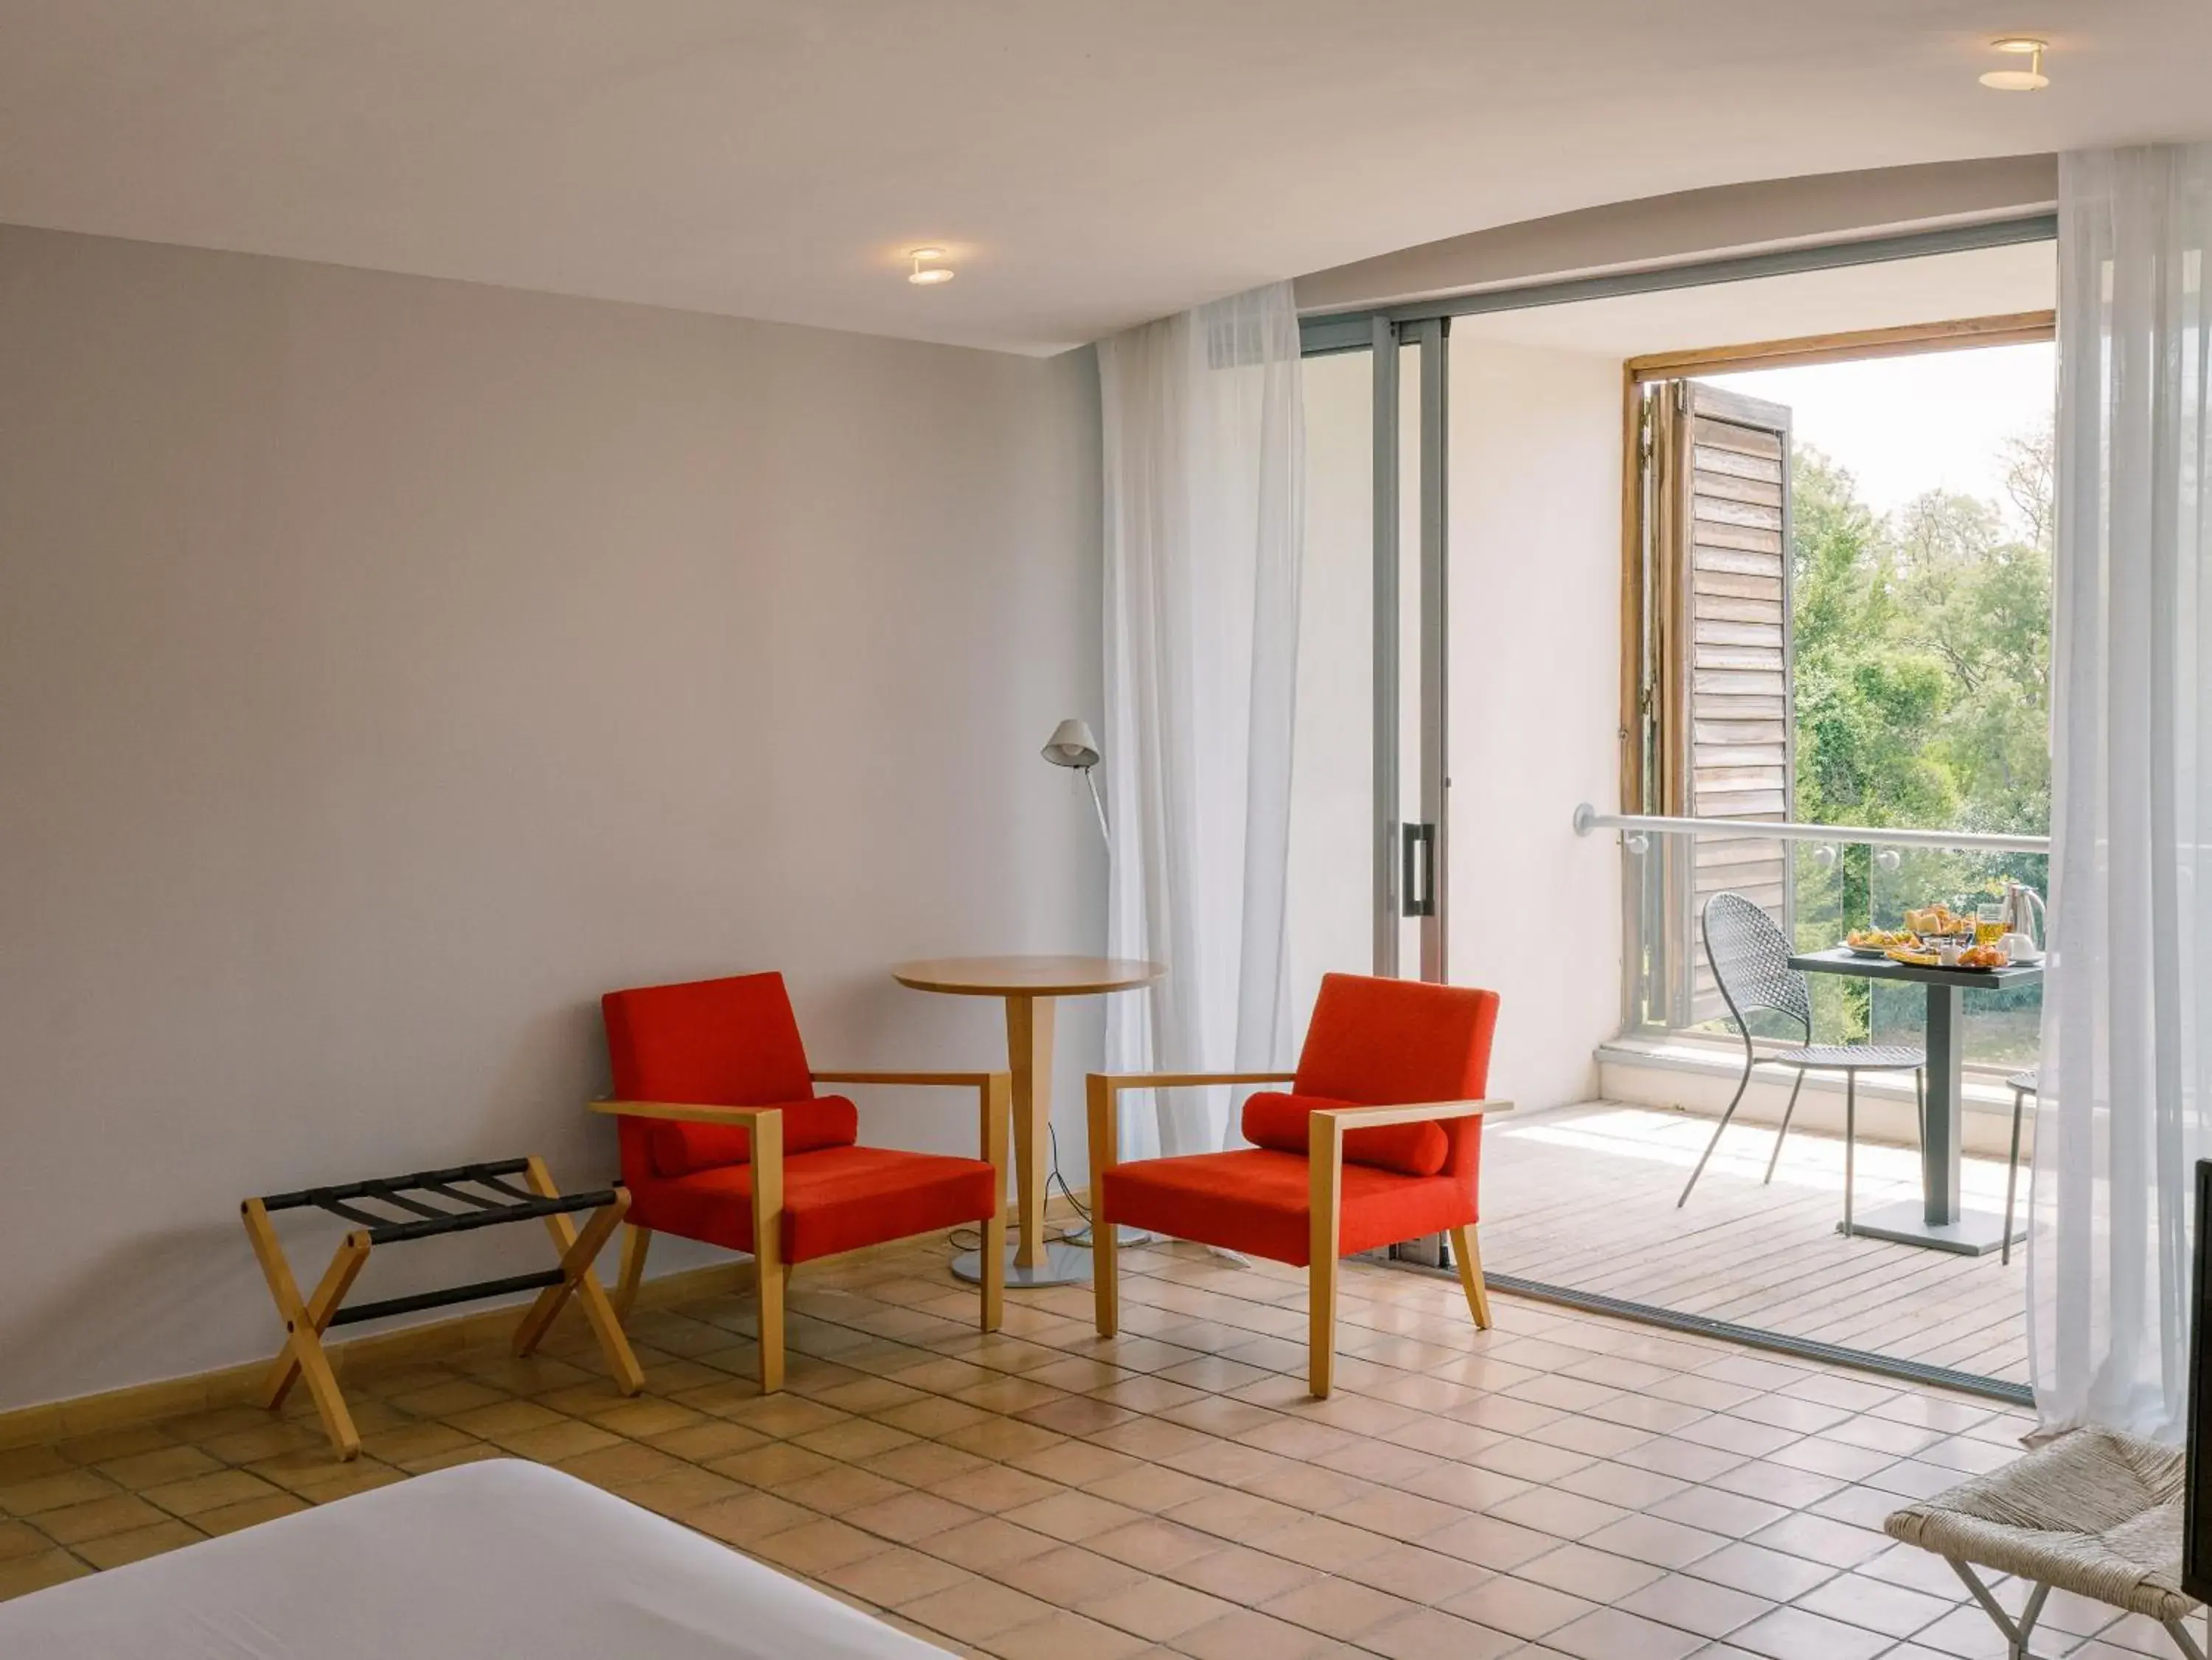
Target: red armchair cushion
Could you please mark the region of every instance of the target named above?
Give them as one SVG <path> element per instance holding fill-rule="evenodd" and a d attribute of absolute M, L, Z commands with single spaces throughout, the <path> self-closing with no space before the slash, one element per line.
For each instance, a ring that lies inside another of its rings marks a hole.
<path fill-rule="evenodd" d="M 992 1165 L 981 1160 L 844 1145 L 800 1154 L 785 1160 L 782 1251 L 786 1262 L 806 1261 L 905 1237 L 987 1221 L 999 1208 L 999 1183 Z M 710 1168 L 675 1178 L 650 1178 L 634 1185 L 629 1220 L 640 1226 L 743 1251 L 752 1251 L 752 1167 L 747 1164 Z"/>
<path fill-rule="evenodd" d="M 783 1107 L 786 1154 L 854 1143 L 857 1138 L 857 1110 L 847 1097 L 816 1097 L 807 1058 L 785 984 L 779 973 L 765 972 L 608 993 L 602 1001 L 616 1097 L 624 1100 L 719 1106 Z M 619 1130 L 624 1179 L 633 1186 L 653 1176 L 672 1177 L 742 1162 L 750 1157 L 750 1136 L 741 1127 L 624 1118 Z"/>
<path fill-rule="evenodd" d="M 1419 1177 L 1435 1176 L 1445 1167 L 1450 1146 L 1443 1129 L 1434 1122 L 1348 1130 L 1344 1141 L 1345 1161 Z M 1343 1100 L 1263 1091 L 1249 1098 L 1243 1109 L 1242 1131 L 1245 1139 L 1258 1147 L 1304 1156 L 1310 1146 L 1310 1115 L 1316 1110 L 1355 1105 Z"/>
<path fill-rule="evenodd" d="M 1483 1099 L 1486 1092 L 1488 1063 L 1500 1000 L 1490 991 L 1352 975 L 1325 975 L 1297 1067 L 1292 1092 L 1369 1106 Z M 1479 1165 L 1481 1120 L 1451 1120 L 1440 1126 L 1449 1147 L 1446 1172 L 1474 1186 Z"/>
<path fill-rule="evenodd" d="M 647 1121 L 654 1173 L 663 1177 L 678 1177 L 715 1167 L 747 1163 L 750 1158 L 750 1132 L 745 1127 L 664 1120 Z M 856 1104 L 845 1096 L 826 1095 L 782 1104 L 781 1109 L 786 1155 L 829 1148 L 853 1146 L 857 1140 L 858 1117 Z"/>
<path fill-rule="evenodd" d="M 1114 1167 L 1103 1173 L 1101 1219 L 1304 1267 L 1310 1261 L 1309 1160 L 1301 1154 L 1256 1148 L 1141 1161 Z M 1474 1185 L 1451 1174 L 1412 1177 L 1348 1163 L 1342 1172 L 1340 1249 L 1346 1256 L 1477 1221 Z"/>
<path fill-rule="evenodd" d="M 762 1106 L 804 1100 L 814 1094 L 808 1061 L 781 975 L 769 972 L 608 993 L 602 1001 L 616 1094 L 619 1099 L 728 1106 Z"/>

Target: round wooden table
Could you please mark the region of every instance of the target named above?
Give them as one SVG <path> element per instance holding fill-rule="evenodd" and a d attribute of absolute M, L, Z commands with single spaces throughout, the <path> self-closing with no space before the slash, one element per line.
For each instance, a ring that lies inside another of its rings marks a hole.
<path fill-rule="evenodd" d="M 1047 1245 L 1044 1221 L 1048 1155 L 1054 999 L 1133 990 L 1159 979 L 1166 971 L 1161 965 L 1144 960 L 1079 955 L 1008 955 L 924 960 L 895 966 L 892 976 L 904 986 L 941 994 L 999 997 L 1006 1003 L 1019 1233 L 1006 1274 L 1008 1285 L 1041 1287 L 1087 1281 L 1091 1274 L 1086 1249 Z M 954 1274 L 971 1281 L 980 1277 L 975 1252 L 955 1259 Z"/>

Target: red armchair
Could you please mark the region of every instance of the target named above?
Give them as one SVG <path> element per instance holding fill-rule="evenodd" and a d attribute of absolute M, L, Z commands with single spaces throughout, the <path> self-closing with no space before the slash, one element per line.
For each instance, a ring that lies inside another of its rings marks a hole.
<path fill-rule="evenodd" d="M 781 1389 L 784 1372 L 783 1294 L 792 1264 L 973 1222 L 983 1228 L 981 1324 L 987 1332 L 1000 1325 L 1005 1250 L 1003 1195 L 1011 1081 L 1007 1073 L 835 1072 L 811 1070 L 781 975 L 771 972 L 609 993 L 602 999 L 616 1099 L 592 1103 L 593 1111 L 618 1117 L 623 1181 L 632 1195 L 616 1307 L 626 1316 L 637 1291 L 653 1233 L 659 1231 L 750 1253 L 756 1263 L 760 1303 L 760 1380 L 763 1393 Z M 977 1090 L 981 1159 L 950 1157 L 858 1146 L 856 1106 L 845 1095 L 817 1095 L 814 1086 L 823 1082 L 944 1085 Z"/>
<path fill-rule="evenodd" d="M 1332 1386 L 1338 1260 L 1342 1257 L 1439 1232 L 1449 1233 L 1475 1325 L 1492 1324 L 1475 1238 L 1482 1116 L 1511 1107 L 1482 1098 L 1498 999 L 1492 991 L 1332 973 L 1325 978 L 1296 1073 L 1091 1075 L 1089 1080 L 1090 1154 L 1096 1209 L 1094 1236 L 1097 1330 L 1112 1337 L 1119 1326 L 1115 1227 L 1124 1225 L 1310 1269 L 1310 1390 L 1324 1398 Z M 1245 1104 L 1241 1125 L 1251 1148 L 1119 1164 L 1116 1100 L 1123 1089 L 1289 1081 L 1291 1093 L 1255 1093 Z"/>

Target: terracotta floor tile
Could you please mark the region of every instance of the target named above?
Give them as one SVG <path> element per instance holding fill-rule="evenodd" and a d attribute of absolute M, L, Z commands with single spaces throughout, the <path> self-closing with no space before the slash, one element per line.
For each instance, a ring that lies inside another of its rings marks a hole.
<path fill-rule="evenodd" d="M 1423 1548 L 1394 1544 L 1390 1549 L 1334 1566 L 1338 1575 L 1389 1593 L 1408 1602 L 1425 1606 L 1443 1604 L 1495 1575 L 1492 1570 Z"/>
<path fill-rule="evenodd" d="M 1009 1465 L 978 1463 L 975 1467 L 929 1485 L 931 1492 L 978 1512 L 999 1513 L 1042 1499 L 1065 1490 L 1059 1483 Z"/>
<path fill-rule="evenodd" d="M 296 1494 L 279 1492 L 264 1498 L 249 1499 L 204 1512 L 194 1516 L 191 1524 L 211 1536 L 223 1534 L 307 1508 L 308 1501 Z"/>
<path fill-rule="evenodd" d="M 915 1491 L 868 1469 L 855 1465 L 838 1464 L 830 1469 L 781 1486 L 778 1493 L 806 1507 L 825 1514 L 844 1516 L 849 1512 L 911 1493 Z"/>
<path fill-rule="evenodd" d="M 998 1634 L 991 1639 L 992 1651 L 1005 1660 L 1128 1660 L 1146 1646 L 1145 1640 L 1067 1610 L 1056 1610 L 1042 1619 Z"/>
<path fill-rule="evenodd" d="M 1239 1611 L 1234 1603 L 1194 1589 L 1146 1577 L 1133 1585 L 1079 1602 L 1079 1609 L 1092 1618 L 1152 1641 L 1170 1643 L 1187 1633 Z"/>
<path fill-rule="evenodd" d="M 811 1518 L 812 1512 L 770 1493 L 755 1491 L 699 1508 L 684 1518 L 685 1525 L 729 1543 L 748 1548 L 754 1541 L 800 1524 Z"/>
<path fill-rule="evenodd" d="M 222 1469 L 211 1474 L 149 1487 L 142 1496 L 164 1511 L 187 1518 L 199 1512 L 251 1499 L 270 1497 L 278 1489 L 255 1475 L 243 1469 Z"/>
<path fill-rule="evenodd" d="M 1478 1625 L 1533 1641 L 1593 1610 L 1595 1604 L 1583 1598 L 1544 1584 L 1510 1576 L 1498 1576 L 1445 1602 L 1444 1609 Z"/>
<path fill-rule="evenodd" d="M 905 1603 L 899 1612 L 933 1632 L 964 1643 L 983 1643 L 1000 1633 L 1037 1621 L 1053 1612 L 1051 1604 L 984 1578 Z"/>
<path fill-rule="evenodd" d="M 1601 1609 L 1548 1634 L 1544 1640 L 1545 1648 L 1585 1660 L 1680 1660 L 1705 1646 L 1705 1639 L 1688 1633 L 1658 1624 L 1615 1609 Z"/>
<path fill-rule="evenodd" d="M 1729 1635 L 1732 1645 L 1771 1660 L 1869 1660 L 1891 1648 L 1893 1639 L 1886 1635 L 1826 1618 L 1796 1608 L 1783 1608 Z"/>
<path fill-rule="evenodd" d="M 1600 1605 L 1611 1603 L 1663 1577 L 1662 1571 L 1642 1561 L 1617 1556 L 1580 1544 L 1568 1544 L 1516 1566 L 1513 1576 L 1583 1597 Z"/>
<path fill-rule="evenodd" d="M 1334 1639 L 1252 1610 L 1241 1610 L 1181 1635 L 1174 1645 L 1176 1651 L 1196 1660 L 1309 1660 L 1333 1646 Z"/>
<path fill-rule="evenodd" d="M 1438 1609 L 1419 1609 L 1400 1621 L 1362 1634 L 1358 1645 L 1364 1651 L 1385 1657 L 1385 1660 L 1495 1660 L 1511 1653 L 1526 1653 L 1519 1638 L 1483 1627 Z"/>
<path fill-rule="evenodd" d="M 748 1544 L 748 1553 L 785 1569 L 813 1577 L 826 1569 L 848 1565 L 886 1549 L 885 1541 L 834 1519 L 824 1518 L 802 1524 L 797 1527 L 759 1538 Z"/>
<path fill-rule="evenodd" d="M 1052 1536 L 1018 1527 L 1000 1518 L 988 1517 L 915 1541 L 920 1548 L 985 1576 L 1007 1563 L 1044 1553 L 1061 1542 Z"/>
<path fill-rule="evenodd" d="M 867 1462 L 871 1471 L 911 1487 L 924 1487 L 991 1467 L 991 1462 L 971 1453 L 928 1440 L 918 1440 L 878 1455 Z"/>
<path fill-rule="evenodd" d="M 878 1608 L 896 1609 L 956 1586 L 975 1582 L 973 1576 L 957 1566 L 912 1549 L 893 1548 L 820 1572 L 822 1581 Z"/>
<path fill-rule="evenodd" d="M 1162 1570 L 1167 1578 L 1244 1607 L 1254 1607 L 1322 1577 L 1316 1569 L 1231 1543 L 1188 1561 L 1173 1564 Z"/>
<path fill-rule="evenodd" d="M 758 1487 L 777 1489 L 807 1478 L 819 1476 L 838 1467 L 838 1460 L 787 1442 L 772 1442 L 745 1451 L 708 1460 L 706 1466 L 717 1473 Z"/>
<path fill-rule="evenodd" d="M 133 1494 L 118 1494 L 40 1513 L 36 1527 L 55 1543 L 74 1548 L 105 1536 L 154 1524 L 169 1519 L 166 1513 Z"/>
<path fill-rule="evenodd" d="M 1349 1642 L 1361 1638 L 1364 1633 L 1403 1618 L 1416 1610 L 1418 1605 L 1352 1580 L 1324 1577 L 1310 1581 L 1260 1605 L 1262 1611 L 1291 1622 Z"/>
<path fill-rule="evenodd" d="M 1000 1580 L 1059 1607 L 1079 1609 L 1087 1602 L 1132 1587 L 1153 1583 L 1143 1571 L 1073 1544 L 1006 1565 L 996 1572 Z"/>
<path fill-rule="evenodd" d="M 1221 1539 L 1155 1518 L 1147 1517 L 1086 1540 L 1088 1548 L 1157 1573 L 1179 1564 L 1189 1563 L 1225 1548 Z"/>
<path fill-rule="evenodd" d="M 69 1437 L 54 1444 L 53 1450 L 62 1458 L 76 1465 L 94 1465 L 163 1449 L 175 1444 L 172 1436 L 149 1425 L 137 1425 Z"/>
<path fill-rule="evenodd" d="M 1615 1606 L 1628 1612 L 1713 1639 L 1721 1639 L 1772 1610 L 1775 1605 L 1766 1598 L 1683 1575 L 1670 1575 L 1619 1600 Z"/>
<path fill-rule="evenodd" d="M 94 1567 L 103 1569 L 118 1566 L 198 1542 L 207 1536 L 186 1522 L 166 1518 L 149 1525 L 90 1540 L 71 1548 Z"/>
<path fill-rule="evenodd" d="M 1142 1513 L 1091 1493 L 1075 1490 L 1065 1490 L 1004 1512 L 1005 1520 L 1068 1542 L 1083 1541 L 1139 1519 Z"/>
<path fill-rule="evenodd" d="M 935 1493 L 906 1489 L 844 1512 L 843 1518 L 852 1525 L 888 1539 L 908 1543 L 945 1534 L 980 1519 L 976 1511 Z M 797 1489 L 786 1489 L 787 1496 L 803 1499 L 804 1494 Z"/>
<path fill-rule="evenodd" d="M 0 1601 L 82 1576 L 94 1570 L 65 1550 L 57 1548 L 35 1554 L 0 1561 Z"/>
<path fill-rule="evenodd" d="M 114 1496 L 123 1490 L 100 1474 L 64 1465 L 56 1473 L 37 1476 L 0 1488 L 0 1513 L 22 1518 Z"/>
<path fill-rule="evenodd" d="M 1019 1660 L 1313 1660 L 1355 1653 L 1391 1660 L 1734 1660 L 1871 1655 L 1904 1638 L 1893 1660 L 1978 1655 L 1991 1633 L 1941 1562 L 1879 1533 L 1889 1508 L 2014 1457 L 2023 1415 L 1502 1296 L 1498 1330 L 1474 1334 L 1451 1283 L 1351 1263 L 1341 1293 L 1338 1390 L 1325 1402 L 1304 1394 L 1303 1275 L 1172 1245 L 1130 1251 L 1124 1261 L 1123 1336 L 1098 1340 L 1085 1287 L 1010 1294 L 1002 1334 L 973 1330 L 974 1294 L 946 1278 L 941 1239 L 807 1269 L 793 1293 L 787 1391 L 761 1396 L 751 1300 L 719 1293 L 641 1313 L 631 1329 L 648 1381 L 637 1398 L 617 1396 L 580 1323 L 565 1324 L 541 1355 L 518 1361 L 502 1340 L 347 1377 L 366 1451 L 351 1464 L 335 1460 L 304 1397 L 275 1415 L 238 1405 L 0 1452 L 0 1596 L 87 1570 L 83 1559 L 119 1562 L 465 1459 L 514 1454 L 557 1464 L 805 1578 L 942 1646 Z M 2059 1602 L 2045 1618 L 2055 1639 L 2096 1639 L 2081 1660 L 2159 1650 L 2100 1609 Z"/>
<path fill-rule="evenodd" d="M 1694 1577 L 1778 1600 L 1795 1598 L 1832 1577 L 1839 1569 L 1753 1544 L 1733 1543 L 1694 1562 L 1686 1572 Z M 1925 1553 L 1900 1546 L 1917 1560 L 1931 1563 L 1936 1570 L 1956 1580 L 1941 1560 Z"/>

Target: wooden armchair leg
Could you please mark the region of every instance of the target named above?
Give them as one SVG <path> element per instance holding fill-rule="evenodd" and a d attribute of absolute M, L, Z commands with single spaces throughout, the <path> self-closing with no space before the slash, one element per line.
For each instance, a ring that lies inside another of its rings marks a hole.
<path fill-rule="evenodd" d="M 1310 1266 L 1310 1392 L 1316 1399 L 1328 1398 L 1333 1387 L 1334 1360 L 1339 1263 L 1334 1255 L 1316 1258 Z"/>
<path fill-rule="evenodd" d="M 1468 1226 L 1449 1229 L 1449 1239 L 1453 1256 L 1476 1329 L 1487 1331 L 1492 1324 L 1474 1227 Z"/>
<path fill-rule="evenodd" d="M 981 1329 L 987 1333 L 998 1331 L 1002 1326 L 1006 1255 L 1005 1213 L 1002 1201 L 1000 1209 L 984 1221 L 981 1257 Z"/>
<path fill-rule="evenodd" d="M 1096 1329 L 1102 1338 L 1113 1338 L 1118 1332 L 1118 1227 L 1104 1215 L 1103 1175 L 1115 1161 L 1118 1152 L 1115 1094 L 1109 1077 L 1093 1074 L 1087 1081 L 1087 1115 L 1091 1172 L 1091 1221 Z"/>
<path fill-rule="evenodd" d="M 630 1313 L 644 1275 L 653 1231 L 634 1223 L 626 1224 L 617 1292 L 613 1301 L 617 1315 L 625 1321 Z"/>
<path fill-rule="evenodd" d="M 759 1303 L 760 1388 L 763 1394 L 776 1392 L 783 1387 L 785 1367 L 784 1302 L 787 1280 L 782 1251 L 783 1165 L 782 1129 L 779 1115 L 768 1114 L 755 1122 L 750 1130 L 753 1185 L 753 1241 Z"/>
<path fill-rule="evenodd" d="M 1340 1233 L 1341 1182 L 1344 1126 L 1332 1113 L 1316 1111 L 1309 1119 L 1310 1393 L 1316 1398 L 1327 1398 L 1332 1388 Z"/>

